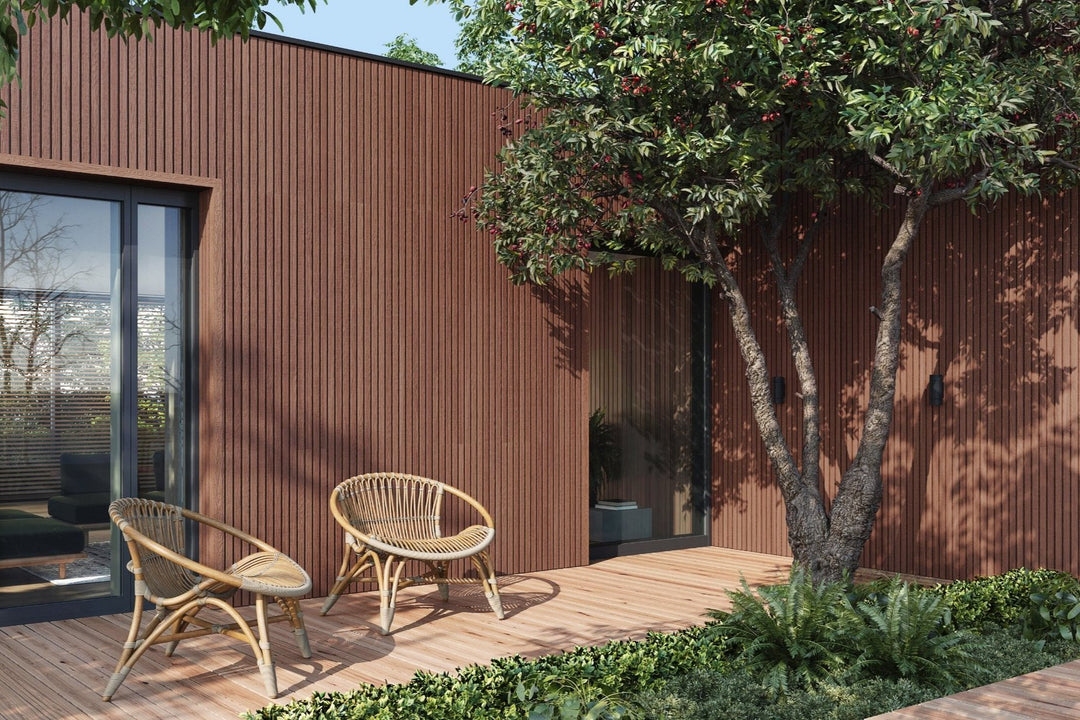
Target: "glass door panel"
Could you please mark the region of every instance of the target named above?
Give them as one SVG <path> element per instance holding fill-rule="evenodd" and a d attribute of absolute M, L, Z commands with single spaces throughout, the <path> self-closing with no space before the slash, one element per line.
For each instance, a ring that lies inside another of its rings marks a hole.
<path fill-rule="evenodd" d="M 695 459 L 699 442 L 694 430 L 700 422 L 693 392 L 695 374 L 695 327 L 691 287 L 678 272 L 663 270 L 658 261 L 642 258 L 633 274 L 612 276 L 597 272 L 590 277 L 590 548 L 593 557 L 670 548 L 673 541 L 705 542 L 704 475 Z"/>
<path fill-rule="evenodd" d="M 186 211 L 181 208 L 139 204 L 137 223 L 138 245 L 138 298 L 137 321 L 138 349 L 137 410 L 138 450 L 138 491 L 140 495 L 184 506 L 186 500 L 185 467 L 187 454 L 186 421 L 186 296 L 185 291 L 187 266 L 184 249 Z"/>
<path fill-rule="evenodd" d="M 67 601 L 114 594 L 119 586 L 113 582 L 108 506 L 120 483 L 115 448 L 119 368 L 116 339 L 119 335 L 121 224 L 121 202 L 0 190 L 0 608 Z"/>

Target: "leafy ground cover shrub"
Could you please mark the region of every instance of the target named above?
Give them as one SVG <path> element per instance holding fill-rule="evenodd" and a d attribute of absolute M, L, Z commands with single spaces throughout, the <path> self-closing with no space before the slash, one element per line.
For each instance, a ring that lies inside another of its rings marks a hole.
<path fill-rule="evenodd" d="M 953 623 L 958 627 L 978 630 L 991 625 L 1004 627 L 1022 624 L 1032 610 L 1032 594 L 1050 596 L 1059 591 L 1078 593 L 1080 589 L 1077 579 L 1067 573 L 1045 569 L 1031 570 L 1019 568 L 994 576 L 955 581 L 945 585 L 938 585 L 928 589 L 946 598 L 951 610 Z"/>
<path fill-rule="evenodd" d="M 813 688 L 794 687 L 777 697 L 761 681 L 745 671 L 734 670 L 724 673 L 700 669 L 672 681 L 660 690 L 646 693 L 639 700 L 643 718 L 650 720 L 804 720 L 857 720 L 940 697 L 943 693 L 932 685 L 905 678 L 876 678 L 856 680 L 849 675 L 838 676 L 831 682 L 820 683 Z M 967 649 L 981 660 L 969 679 L 960 687 L 975 687 L 1068 661 L 1080 655 L 1080 645 L 1062 641 L 1049 643 L 1040 651 L 1033 642 L 1021 637 L 1017 631 L 998 628 L 983 636 L 973 636 Z"/>
<path fill-rule="evenodd" d="M 700 667 L 727 668 L 728 662 L 710 630 L 703 626 L 668 634 L 652 634 L 640 641 L 623 641 L 530 660 L 518 657 L 496 659 L 488 666 L 473 665 L 452 674 L 417 673 L 409 683 L 382 686 L 366 685 L 347 693 L 316 693 L 310 699 L 283 705 L 273 705 L 244 715 L 250 720 L 302 720 L 345 719 L 398 720 L 411 719 L 430 720 L 517 719 L 561 717 L 550 713 L 577 705 L 582 716 L 599 707 L 593 718 L 618 718 L 617 709 L 626 705 L 625 699 L 662 686 L 666 682 Z"/>
<path fill-rule="evenodd" d="M 964 680 L 973 676 L 975 661 L 966 646 L 972 639 L 968 633 L 950 628 L 950 610 L 944 599 L 907 583 L 894 580 L 881 591 L 866 594 L 851 605 L 860 620 L 856 632 L 858 655 L 852 663 L 857 678 L 908 678 L 947 692 L 963 684 Z"/>
<path fill-rule="evenodd" d="M 742 591 L 730 593 L 734 609 L 729 613 L 710 611 L 711 615 L 720 621 L 716 630 L 741 663 L 773 694 L 787 691 L 792 683 L 809 689 L 825 685 L 841 674 L 853 682 L 873 678 L 909 678 L 946 692 L 960 686 L 974 663 L 963 647 L 970 636 L 951 627 L 948 605 L 942 597 L 897 580 L 876 584 L 868 589 L 851 590 L 845 583 L 814 585 L 808 575 L 796 566 L 786 585 L 759 588 L 755 594 L 744 584 Z"/>
<path fill-rule="evenodd" d="M 709 615 L 720 621 L 716 631 L 753 676 L 757 676 L 773 694 L 786 691 L 792 683 L 813 685 L 842 670 L 856 653 L 856 620 L 845 597 L 846 586 L 837 582 L 815 586 L 805 572 L 795 567 L 786 585 L 760 587 L 755 594 L 743 581 L 743 591 L 729 593 L 733 606 L 732 612 L 710 611 Z"/>
<path fill-rule="evenodd" d="M 929 700 L 954 690 L 991 683 L 1080 657 L 1075 628 L 1080 613 L 1076 579 L 1060 572 L 1016 570 L 1002 575 L 922 590 L 893 579 L 856 587 L 817 587 L 796 571 L 787 585 L 733 594 L 732 613 L 711 612 L 721 622 L 669 634 L 654 634 L 641 641 L 624 641 L 531 660 L 518 657 L 493 660 L 490 666 L 469 666 L 454 674 L 419 673 L 407 684 L 361 687 L 350 693 L 316 693 L 309 699 L 247 713 L 248 720 L 504 720 L 624 720 L 650 718 L 669 720 L 789 720 L 861 718 Z"/>

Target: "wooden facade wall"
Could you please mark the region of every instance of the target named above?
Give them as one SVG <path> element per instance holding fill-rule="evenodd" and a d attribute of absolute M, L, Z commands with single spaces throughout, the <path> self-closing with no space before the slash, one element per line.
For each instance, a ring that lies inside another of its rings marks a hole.
<path fill-rule="evenodd" d="M 268 539 L 305 564 L 323 594 L 337 568 L 339 536 L 325 506 L 330 487 L 353 473 L 386 468 L 428 475 L 459 485 L 488 504 L 501 528 L 495 551 L 499 571 L 517 572 L 587 563 L 587 416 L 590 409 L 588 279 L 576 278 L 546 291 L 511 286 L 494 262 L 487 239 L 449 218 L 466 187 L 478 182 L 502 140 L 490 115 L 510 98 L 469 80 L 269 39 L 211 44 L 204 35 L 160 31 L 151 44 L 107 40 L 76 18 L 35 30 L 23 45 L 21 86 L 4 89 L 10 113 L 0 124 L 0 166 L 195 188 L 203 192 L 200 247 L 200 508 Z M 987 219 L 974 219 L 961 208 L 936 212 L 917 243 L 906 268 L 907 312 L 893 436 L 885 464 L 886 498 L 864 563 L 884 569 L 958 578 L 1019 565 L 1048 565 L 1080 573 L 1079 527 L 1074 518 L 1080 480 L 1077 195 L 1006 203 Z M 855 450 L 869 367 L 880 255 L 896 217 L 844 211 L 845 225 L 831 227 L 804 273 L 801 298 L 817 362 L 824 410 L 823 468 L 830 491 Z M 783 512 L 748 406 L 742 363 L 718 300 L 713 363 L 713 543 L 734 548 L 787 554 Z M 788 378 L 788 400 L 779 413 L 793 443 L 799 443 L 797 386 L 769 291 L 754 291 L 750 297 L 773 373 Z M 945 374 L 946 405 L 931 409 L 924 398 L 928 374 L 936 370 Z M 768 277 L 761 257 L 745 256 L 739 272 L 755 288 Z M 208 546 L 211 561 L 226 549 Z"/>
<path fill-rule="evenodd" d="M 502 140 L 492 115 L 510 96 L 474 81 L 265 38 L 210 44 L 208 36 L 162 30 L 149 42 L 109 40 L 77 18 L 33 31 L 24 44 L 21 61 L 22 86 L 6 89 L 10 115 L 0 123 L 0 152 L 7 167 L 32 166 L 104 179 L 115 175 L 203 190 L 204 203 L 199 252 L 199 505 L 202 510 L 263 537 L 296 558 L 313 575 L 315 595 L 326 594 L 340 560 L 341 537 L 326 507 L 331 487 L 353 474 L 382 469 L 444 479 L 479 498 L 496 517 L 495 563 L 499 571 L 517 572 L 587 563 L 587 369 L 582 356 L 584 287 L 578 279 L 542 292 L 512 286 L 495 262 L 487 237 L 450 218 L 467 186 L 479 183 Z M 213 562 L 232 552 L 207 540 L 203 555 Z"/>
<path fill-rule="evenodd" d="M 961 206 L 934 211 L 916 242 L 904 268 L 905 318 L 893 429 L 883 468 L 886 495 L 862 564 L 886 570 L 950 578 L 992 573 L 1019 566 L 1045 566 L 1080 573 L 1080 525 L 1076 521 L 1080 484 L 1080 194 L 1040 199 L 1011 197 L 993 212 L 975 217 Z M 898 225 L 898 216 L 852 205 L 842 209 L 843 225 L 833 224 L 805 269 L 799 295 L 819 376 L 823 416 L 822 464 L 826 489 L 832 494 L 859 441 L 877 320 L 867 309 L 879 302 L 880 260 Z M 720 546 L 788 554 L 783 508 L 750 412 L 743 365 L 731 332 L 725 304 L 716 302 L 716 354 L 714 360 L 714 542 Z M 799 446 L 801 407 L 784 331 L 777 319 L 775 294 L 754 289 L 751 301 L 772 373 L 787 377 L 788 401 L 778 411 L 789 441 Z M 741 278 L 757 289 L 768 278 L 764 257 L 745 257 Z M 945 400 L 941 407 L 929 407 L 926 391 L 930 373 L 944 374 Z"/>

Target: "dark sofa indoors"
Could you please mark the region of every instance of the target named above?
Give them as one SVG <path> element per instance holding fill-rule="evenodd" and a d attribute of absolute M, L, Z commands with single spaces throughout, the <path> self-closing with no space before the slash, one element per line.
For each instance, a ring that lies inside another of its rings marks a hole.
<path fill-rule="evenodd" d="M 76 525 L 108 524 L 109 520 L 111 462 L 109 453 L 61 453 L 60 458 L 60 473 L 61 493 L 48 499 L 48 514 L 54 518 Z"/>
<path fill-rule="evenodd" d="M 28 560 L 38 562 L 54 562 L 59 564 L 61 579 L 65 576 L 65 562 L 85 556 L 86 535 L 80 528 L 56 519 L 43 517 L 18 509 L 0 508 L 0 567 L 12 567 L 26 564 Z"/>

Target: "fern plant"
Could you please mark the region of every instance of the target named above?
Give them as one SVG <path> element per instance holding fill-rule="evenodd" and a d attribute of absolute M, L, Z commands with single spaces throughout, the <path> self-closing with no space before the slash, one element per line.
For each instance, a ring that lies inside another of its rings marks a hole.
<path fill-rule="evenodd" d="M 858 618 L 852 610 L 846 595 L 846 586 L 841 583 L 814 585 L 805 571 L 795 566 L 786 585 L 759 588 L 756 595 L 743 580 L 743 590 L 729 593 L 733 606 L 732 612 L 708 611 L 711 616 L 722 621 L 715 629 L 724 639 L 727 646 L 738 653 L 738 659 L 760 678 L 763 685 L 775 694 L 786 691 L 793 682 L 812 687 L 844 668 L 857 653 L 854 643 L 858 635 Z"/>
<path fill-rule="evenodd" d="M 965 632 L 948 632 L 951 621 L 949 607 L 942 596 L 924 591 L 905 582 L 895 580 L 882 591 L 868 594 L 854 606 L 863 623 L 857 642 L 861 651 L 855 665 L 858 674 L 879 677 L 906 678 L 933 685 L 944 691 L 956 688 L 969 678 L 975 664 L 964 647 L 971 637 Z"/>

